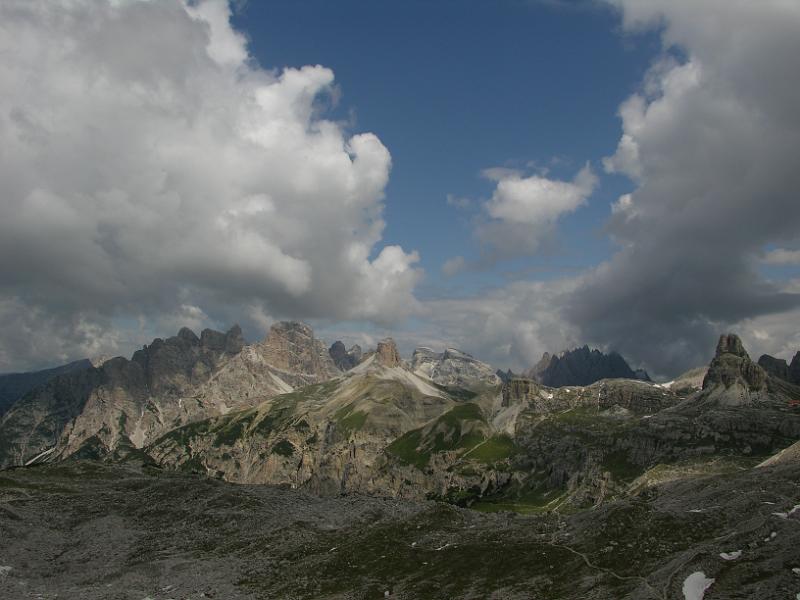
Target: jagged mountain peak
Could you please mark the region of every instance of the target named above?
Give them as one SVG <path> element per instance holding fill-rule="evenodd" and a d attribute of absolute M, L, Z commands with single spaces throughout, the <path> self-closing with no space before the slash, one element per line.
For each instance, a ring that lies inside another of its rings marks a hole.
<path fill-rule="evenodd" d="M 361 348 L 358 344 L 354 344 L 348 350 L 342 341 L 336 340 L 329 349 L 328 352 L 335 365 L 342 371 L 347 371 L 358 365 L 361 361 L 363 357 Z"/>
<path fill-rule="evenodd" d="M 283 371 L 313 375 L 319 378 L 326 378 L 335 375 L 338 370 L 324 344 L 314 336 L 313 329 L 305 323 L 294 321 L 282 321 L 272 325 L 265 340 L 261 345 L 261 350 L 267 363 L 276 368 Z"/>
<path fill-rule="evenodd" d="M 590 349 L 587 344 L 555 355 L 545 352 L 539 362 L 522 375 L 528 378 L 550 387 L 574 386 L 578 385 L 585 386 L 600 380 L 616 378 L 650 380 L 644 371 L 633 371 L 623 357 L 615 351 L 604 353 L 597 349 Z"/>
<path fill-rule="evenodd" d="M 378 342 L 376 350 L 376 361 L 383 366 L 392 367 L 399 366 L 403 363 L 395 342 L 390 336 Z"/>
<path fill-rule="evenodd" d="M 738 335 L 731 333 L 721 334 L 716 349 L 716 356 L 718 357 L 724 354 L 729 354 L 750 360 L 750 358 L 744 347 L 742 342 Z"/>
<path fill-rule="evenodd" d="M 715 356 L 710 363 L 704 378 L 700 400 L 705 402 L 711 401 L 719 405 L 732 406 L 745 406 L 775 399 L 770 393 L 770 377 L 764 369 L 751 360 L 739 337 L 734 334 L 723 334 L 719 339 Z"/>
<path fill-rule="evenodd" d="M 177 337 L 186 342 L 193 345 L 197 345 L 200 341 L 197 335 L 188 327 L 183 326 L 177 333 Z"/>

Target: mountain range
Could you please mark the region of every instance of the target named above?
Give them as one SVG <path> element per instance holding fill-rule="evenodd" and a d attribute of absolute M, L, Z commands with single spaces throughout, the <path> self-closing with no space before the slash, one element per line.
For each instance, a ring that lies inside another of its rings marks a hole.
<path fill-rule="evenodd" d="M 415 503 L 435 501 L 485 512 L 513 512 L 534 515 L 580 515 L 599 510 L 610 528 L 612 507 L 649 502 L 678 485 L 699 502 L 703 491 L 698 478 L 723 487 L 755 478 L 754 469 L 788 473 L 800 459 L 800 390 L 793 375 L 798 356 L 789 364 L 767 356 L 754 363 L 735 334 L 722 335 L 707 367 L 697 368 L 670 382 L 656 384 L 632 370 L 620 356 L 583 348 L 545 358 L 521 376 L 503 373 L 457 349 L 419 348 L 405 361 L 391 337 L 380 341 L 374 349 L 323 344 L 305 323 L 283 322 L 274 324 L 264 340 L 247 345 L 238 326 L 224 333 L 206 329 L 199 336 L 184 327 L 173 337 L 155 340 L 128 359 L 118 357 L 57 375 L 18 399 L 0 420 L 0 468 L 27 466 L 41 473 L 60 473 L 58 465 L 92 461 L 155 473 L 207 478 L 232 484 L 269 485 L 326 498 L 371 496 Z M 582 540 L 594 536 L 578 516 L 571 520 Z"/>

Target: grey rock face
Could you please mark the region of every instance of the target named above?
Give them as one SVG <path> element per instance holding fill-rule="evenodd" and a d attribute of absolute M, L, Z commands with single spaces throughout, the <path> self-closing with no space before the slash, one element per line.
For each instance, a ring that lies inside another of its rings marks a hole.
<path fill-rule="evenodd" d="M 789 381 L 795 385 L 800 386 L 800 350 L 794 356 L 789 366 Z"/>
<path fill-rule="evenodd" d="M 441 385 L 468 388 L 484 385 L 497 385 L 500 381 L 492 367 L 459 350 L 450 348 L 441 353 L 437 353 L 427 347 L 418 347 L 413 353 L 410 367 L 416 373 L 422 375 Z"/>
<path fill-rule="evenodd" d="M 275 368 L 288 374 L 301 374 L 310 378 L 306 383 L 323 380 L 334 376 L 338 371 L 325 345 L 314 337 L 313 330 L 307 324 L 296 322 L 278 322 L 271 327 L 266 339 L 260 347 L 266 362 Z"/>
<path fill-rule="evenodd" d="M 335 365 L 342 371 L 347 371 L 356 366 L 362 361 L 362 351 L 360 345 L 353 345 L 348 351 L 342 341 L 336 341 L 329 349 L 329 354 Z"/>
<path fill-rule="evenodd" d="M 770 376 L 775 377 L 795 385 L 800 385 L 800 352 L 797 352 L 789 364 L 783 359 L 776 358 L 765 354 L 760 357 L 758 363 Z"/>
<path fill-rule="evenodd" d="M 730 333 L 720 335 L 720 338 L 716 350 L 716 356 L 718 357 L 722 355 L 729 354 L 743 358 L 750 359 L 738 335 Z"/>
<path fill-rule="evenodd" d="M 225 353 L 231 355 L 238 354 L 243 348 L 245 344 L 240 326 L 237 324 L 224 334 L 210 329 L 203 330 L 200 337 L 200 344 L 203 348 L 220 353 Z"/>
<path fill-rule="evenodd" d="M 376 350 L 376 362 L 381 365 L 387 367 L 393 367 L 402 365 L 402 361 L 393 338 L 386 338 L 378 342 Z"/>
<path fill-rule="evenodd" d="M 495 371 L 495 374 L 502 383 L 508 383 L 512 379 L 518 376 L 509 369 L 503 372 L 500 368 Z"/>
<path fill-rule="evenodd" d="M 715 357 L 711 362 L 703 383 L 703 388 L 709 395 L 713 394 L 719 401 L 734 404 L 741 404 L 754 402 L 768 391 L 767 381 L 768 375 L 759 365 L 753 363 L 745 350 L 739 337 L 733 334 L 725 334 L 720 337 Z"/>
<path fill-rule="evenodd" d="M 540 361 L 523 375 L 548 387 L 583 386 L 591 384 L 602 379 L 618 378 L 650 380 L 646 373 L 633 371 L 622 357 L 616 353 L 605 354 L 595 349 L 590 350 L 588 345 L 556 355 L 545 353 Z"/>

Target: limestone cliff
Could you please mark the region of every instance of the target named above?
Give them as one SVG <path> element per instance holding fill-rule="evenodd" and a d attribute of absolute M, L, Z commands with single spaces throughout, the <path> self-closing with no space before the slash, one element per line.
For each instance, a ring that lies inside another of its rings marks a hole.
<path fill-rule="evenodd" d="M 118 446 L 139 448 L 174 428 L 202 419 L 257 405 L 266 399 L 302 386 L 329 379 L 337 372 L 323 344 L 314 338 L 311 328 L 301 323 L 276 323 L 264 342 L 245 346 L 240 327 L 236 326 L 224 333 L 206 329 L 199 336 L 185 327 L 175 336 L 165 339 L 158 338 L 128 359 L 118 357 L 80 373 L 64 375 L 19 401 L 0 423 L 0 467 L 23 464 L 32 460 L 50 460 L 70 456 L 88 445 L 94 453 L 112 453 Z"/>

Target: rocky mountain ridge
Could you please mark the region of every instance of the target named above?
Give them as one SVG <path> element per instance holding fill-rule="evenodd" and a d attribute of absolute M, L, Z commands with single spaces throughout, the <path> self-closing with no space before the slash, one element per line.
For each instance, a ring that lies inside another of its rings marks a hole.
<path fill-rule="evenodd" d="M 32 372 L 11 373 L 0 375 L 0 417 L 8 411 L 14 403 L 28 392 L 45 384 L 53 378 L 63 374 L 88 368 L 94 365 L 90 359 L 83 359 L 56 367 Z"/>
<path fill-rule="evenodd" d="M 161 465 L 194 469 L 236 482 L 282 484 L 322 493 L 361 492 L 414 499 L 437 498 L 470 504 L 549 506 L 589 506 L 626 494 L 627 490 L 685 472 L 735 467 L 784 448 L 800 437 L 800 412 L 791 403 L 799 398 L 800 390 L 773 380 L 748 358 L 737 338 L 723 335 L 701 390 L 686 399 L 660 386 L 635 380 L 607 379 L 588 386 L 549 388 L 529 379 L 517 378 L 491 384 L 473 379 L 471 389 L 441 384 L 410 366 L 395 364 L 396 349 L 389 342 L 381 353 L 372 355 L 342 379 L 265 402 L 255 410 L 204 422 L 201 427 L 177 430 L 146 451 Z M 415 355 L 417 368 L 430 366 L 431 354 L 423 349 Z"/>
<path fill-rule="evenodd" d="M 758 365 L 771 375 L 794 385 L 800 385 L 800 352 L 797 352 L 788 364 L 786 360 L 773 357 L 765 354 L 760 357 L 758 361 Z"/>
<path fill-rule="evenodd" d="M 549 387 L 578 386 L 589 385 L 603 379 L 617 378 L 650 381 L 649 377 L 645 371 L 639 370 L 633 371 L 622 356 L 615 352 L 606 354 L 596 349 L 590 349 L 587 345 L 555 355 L 545 352 L 539 362 L 522 375 L 526 378 L 531 379 Z"/>
<path fill-rule="evenodd" d="M 306 324 L 295 323 L 276 323 L 263 341 L 247 346 L 237 325 L 226 333 L 205 329 L 199 336 L 185 327 L 175 337 L 158 339 L 133 354 L 130 360 L 120 357 L 105 361 L 101 366 L 59 376 L 22 398 L 0 422 L 0 467 L 26 463 L 39 457 L 55 458 L 71 456 L 86 446 L 93 452 L 113 452 L 119 447 L 139 448 L 167 431 L 196 420 L 255 405 L 267 398 L 335 376 L 338 372 L 325 347 Z"/>

